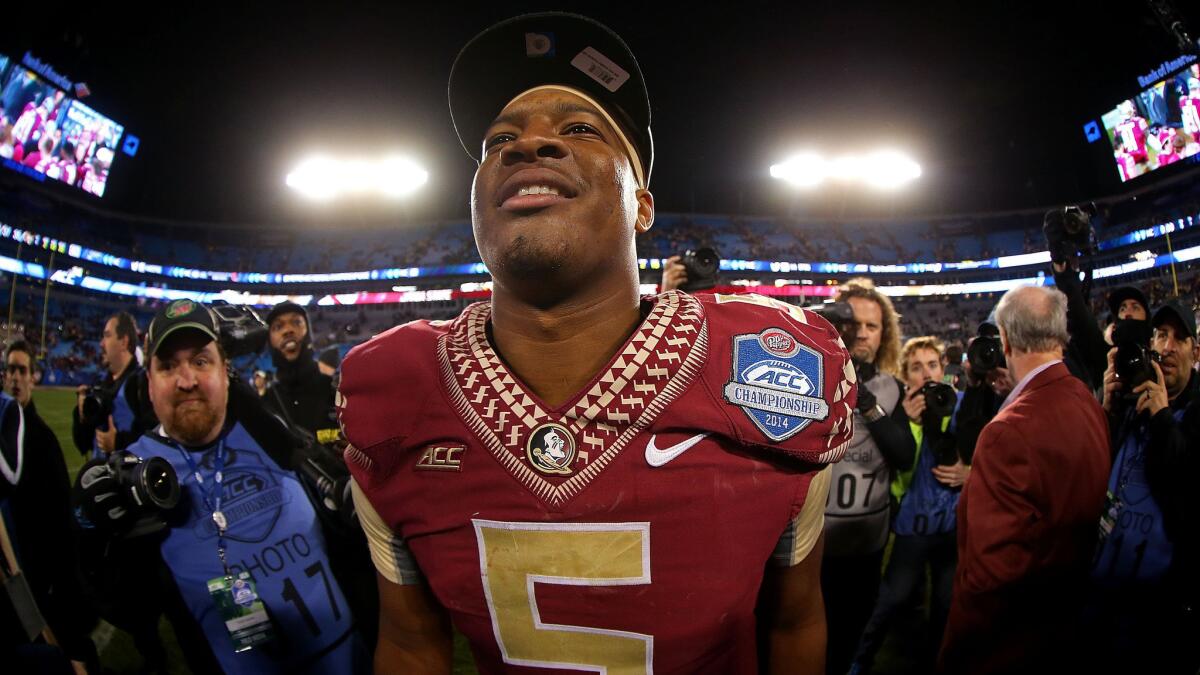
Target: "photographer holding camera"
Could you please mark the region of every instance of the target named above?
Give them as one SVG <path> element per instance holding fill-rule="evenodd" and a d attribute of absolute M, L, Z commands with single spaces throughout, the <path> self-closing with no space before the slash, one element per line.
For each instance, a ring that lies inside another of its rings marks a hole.
<path fill-rule="evenodd" d="M 1097 211 L 1094 203 L 1081 206 L 1068 206 L 1048 211 L 1045 215 L 1043 228 L 1050 254 L 1055 285 L 1067 298 L 1067 317 L 1070 339 L 1064 350 L 1063 361 L 1071 373 L 1082 380 L 1093 390 L 1101 388 L 1107 348 L 1102 332 L 1099 328 L 1079 276 L 1081 263 L 1089 267 L 1096 248 L 1095 234 L 1090 221 Z M 1090 288 L 1091 269 L 1086 269 L 1087 284 Z"/>
<path fill-rule="evenodd" d="M 247 385 L 232 380 L 216 314 L 191 300 L 175 300 L 156 315 L 147 332 L 149 398 L 162 424 L 121 453 L 85 464 L 76 483 L 81 523 L 114 545 L 134 543 L 145 556 L 136 561 L 126 554 L 121 571 L 126 577 L 108 590 L 126 595 L 157 595 L 173 622 L 191 669 L 198 672 L 257 673 L 293 672 L 362 673 L 366 654 L 340 587 L 330 571 L 326 544 L 312 503 L 293 471 L 305 471 L 308 458 L 291 433 L 261 407 L 258 397 Z"/>
<path fill-rule="evenodd" d="M 720 261 L 720 253 L 715 249 L 708 246 L 692 250 L 688 250 L 678 255 L 671 256 L 664 261 L 660 292 L 677 289 L 687 292 L 695 292 L 713 288 L 718 280 Z"/>
<path fill-rule="evenodd" d="M 891 483 L 891 494 L 899 500 L 899 509 L 893 522 L 894 540 L 874 611 L 864 631 L 855 656 L 856 672 L 868 672 L 893 620 L 925 578 L 926 564 L 930 571 L 931 585 L 930 634 L 932 643 L 920 654 L 931 671 L 949 610 L 956 561 L 955 512 L 960 491 L 970 472 L 970 455 L 960 457 L 955 438 L 955 417 L 961 396 L 949 385 L 944 383 L 945 349 L 940 339 L 929 336 L 912 338 L 905 343 L 901 355 L 908 393 L 902 401 L 917 452 L 913 469 L 899 471 Z"/>
<path fill-rule="evenodd" d="M 132 316 L 126 312 L 118 312 L 106 320 L 100 344 L 102 363 L 109 370 L 103 381 L 95 386 L 80 385 L 77 389 L 77 403 L 72 416 L 72 436 L 74 444 L 82 454 L 97 458 L 128 446 L 144 433 L 154 428 L 158 424 L 148 403 L 144 399 L 143 372 L 136 360 L 138 329 Z"/>
<path fill-rule="evenodd" d="M 1109 367 L 1105 372 L 1103 405 L 1108 415 L 1115 453 L 1105 506 L 1100 518 L 1100 543 L 1091 573 L 1097 589 L 1093 601 L 1094 630 L 1102 632 L 1111 642 L 1103 657 L 1108 664 L 1132 665 L 1147 672 L 1194 672 L 1200 664 L 1192 641 L 1200 631 L 1196 608 L 1200 592 L 1194 573 L 1200 561 L 1200 536 L 1194 503 L 1194 481 L 1200 466 L 1200 453 L 1196 440 L 1200 435 L 1200 408 L 1196 404 L 1200 379 L 1193 370 L 1198 358 L 1195 312 L 1175 298 L 1158 307 L 1151 320 L 1152 336 L 1148 346 L 1120 340 L 1109 353 Z"/>
<path fill-rule="evenodd" d="M 939 657 L 939 669 L 947 673 L 1074 672 L 1064 661 L 1079 659 L 1073 642 L 1095 540 L 1095 518 L 1103 503 L 1105 481 L 1109 471 L 1108 431 L 1103 411 L 1088 387 L 1061 363 L 1067 340 L 1067 298 L 1061 291 L 1041 286 L 1021 286 L 1006 292 L 995 309 L 995 319 L 1008 371 L 1017 382 L 1001 408 L 980 434 L 956 511 L 958 554 L 950 611 Z"/>
<path fill-rule="evenodd" d="M 899 318 L 889 298 L 878 291 L 869 279 L 850 279 L 833 305 L 826 305 L 820 313 L 841 329 L 853 360 L 859 382 L 852 440 L 842 460 L 832 465 L 831 487 L 825 510 L 825 543 L 821 577 L 828 625 L 827 673 L 844 673 L 875 604 L 882 561 L 888 537 L 891 502 L 888 487 L 894 473 L 912 468 L 915 448 L 902 404 L 904 386 L 897 378 L 900 343 Z M 843 302 L 852 313 L 847 322 L 831 315 Z"/>

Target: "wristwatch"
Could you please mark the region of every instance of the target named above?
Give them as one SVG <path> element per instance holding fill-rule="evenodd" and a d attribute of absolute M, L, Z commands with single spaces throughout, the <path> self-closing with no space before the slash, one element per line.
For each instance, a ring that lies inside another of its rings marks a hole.
<path fill-rule="evenodd" d="M 886 416 L 886 413 L 877 403 L 874 407 L 863 413 L 864 419 L 869 423 L 873 423 Z"/>

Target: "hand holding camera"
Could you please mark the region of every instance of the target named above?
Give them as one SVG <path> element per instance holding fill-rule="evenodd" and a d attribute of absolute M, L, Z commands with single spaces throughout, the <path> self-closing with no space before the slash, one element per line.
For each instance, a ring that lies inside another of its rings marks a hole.
<path fill-rule="evenodd" d="M 127 452 L 117 452 L 106 458 L 91 460 L 82 467 L 76 479 L 74 499 L 78 521 L 86 529 L 95 528 L 114 535 L 136 536 L 159 530 L 166 526 L 162 516 L 176 507 L 180 499 L 181 491 L 177 476 L 171 464 L 158 456 L 144 459 Z"/>

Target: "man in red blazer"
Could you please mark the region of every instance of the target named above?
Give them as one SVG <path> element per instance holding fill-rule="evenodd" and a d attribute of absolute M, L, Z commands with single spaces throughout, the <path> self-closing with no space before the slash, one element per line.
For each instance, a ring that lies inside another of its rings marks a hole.
<path fill-rule="evenodd" d="M 997 306 L 996 317 L 1010 374 L 1017 384 L 994 419 L 983 430 L 977 444 L 972 472 L 964 487 L 957 509 L 959 561 L 949 617 L 938 665 L 946 673 L 1041 672 L 1069 658 L 1074 644 L 1070 633 L 1081 605 L 1111 464 L 1107 420 L 1099 403 L 1081 380 L 1070 375 L 1061 357 L 1068 338 L 1065 295 L 1052 288 L 1025 286 L 1008 291 Z"/>

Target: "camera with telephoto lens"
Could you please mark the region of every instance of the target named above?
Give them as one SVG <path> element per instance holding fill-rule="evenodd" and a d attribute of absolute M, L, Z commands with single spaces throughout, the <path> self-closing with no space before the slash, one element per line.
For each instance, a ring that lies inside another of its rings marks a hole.
<path fill-rule="evenodd" d="M 1043 228 L 1052 262 L 1061 264 L 1079 256 L 1090 256 L 1096 251 L 1096 236 L 1090 220 L 1096 213 L 1096 207 L 1094 203 L 1077 206 L 1073 205 L 1051 210 L 1045 214 Z"/>
<path fill-rule="evenodd" d="M 691 292 L 713 288 L 716 284 L 720 265 L 720 256 L 716 249 L 708 247 L 703 247 L 693 250 L 688 250 L 680 254 L 679 258 L 686 271 L 687 281 L 678 288 L 684 291 Z"/>
<path fill-rule="evenodd" d="M 1156 376 L 1152 362 L 1161 362 L 1161 356 L 1149 347 L 1151 331 L 1149 321 L 1130 319 L 1116 321 L 1113 332 L 1113 341 L 1117 349 L 1113 365 L 1118 378 L 1122 383 L 1124 396 L 1129 399 L 1137 398 L 1132 389 L 1147 381 L 1154 381 Z"/>
<path fill-rule="evenodd" d="M 125 451 L 116 451 L 106 458 L 89 460 L 80 470 L 76 478 L 73 498 L 79 523 L 86 529 L 99 528 L 116 536 L 132 538 L 160 531 L 167 526 L 167 514 L 179 504 L 181 491 L 177 476 L 170 463 L 159 457 L 142 458 Z"/>
<path fill-rule="evenodd" d="M 957 400 L 956 391 L 950 385 L 939 382 L 931 381 L 924 384 L 917 392 L 924 396 L 926 407 L 926 414 L 930 415 L 939 420 L 953 414 Z"/>
<path fill-rule="evenodd" d="M 984 323 L 979 326 L 978 335 L 971 342 L 968 348 L 967 357 L 972 373 L 975 377 L 982 378 L 989 372 L 1006 364 L 998 328 L 988 323 Z"/>
<path fill-rule="evenodd" d="M 267 342 L 269 330 L 265 323 L 251 307 L 243 305 L 232 305 L 217 301 L 212 304 L 211 309 L 216 318 L 221 345 L 229 359 L 262 351 Z"/>
<path fill-rule="evenodd" d="M 98 427 L 107 424 L 108 417 L 113 413 L 113 404 L 117 392 L 116 388 L 102 384 L 88 386 L 84 395 L 80 420 L 84 427 Z"/>
<path fill-rule="evenodd" d="M 127 452 L 115 452 L 110 455 L 107 463 L 123 492 L 131 498 L 131 505 L 137 510 L 153 513 L 172 510 L 177 504 L 180 498 L 180 487 L 176 472 L 169 462 L 159 457 L 142 458 Z"/>

